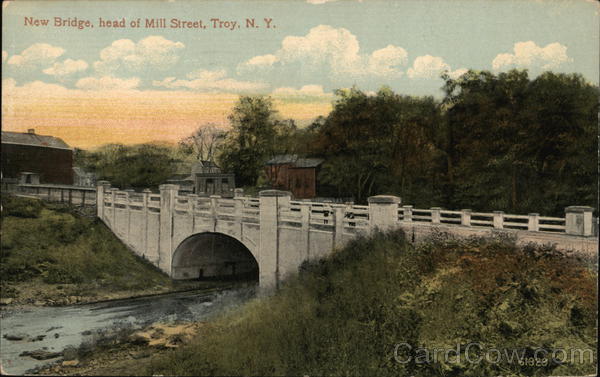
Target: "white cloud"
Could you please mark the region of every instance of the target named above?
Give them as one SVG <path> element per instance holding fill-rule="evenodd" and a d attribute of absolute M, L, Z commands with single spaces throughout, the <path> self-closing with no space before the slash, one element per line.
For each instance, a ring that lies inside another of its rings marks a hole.
<path fill-rule="evenodd" d="M 513 53 L 504 53 L 498 54 L 492 62 L 492 66 L 494 70 L 514 68 L 529 68 L 554 69 L 559 67 L 563 64 L 573 61 L 567 54 L 567 47 L 557 42 L 549 44 L 542 48 L 532 41 L 514 43 Z"/>
<path fill-rule="evenodd" d="M 256 56 L 250 59 L 246 62 L 241 65 L 250 69 L 255 68 L 270 67 L 274 64 L 280 60 L 276 56 L 271 54 Z"/>
<path fill-rule="evenodd" d="M 313 28 L 304 36 L 288 36 L 284 38 L 280 49 L 273 54 L 256 56 L 238 66 L 238 72 L 248 72 L 260 68 L 266 68 L 300 62 L 303 66 L 315 69 L 328 68 L 332 75 L 351 75 L 400 76 L 403 72 L 397 67 L 406 64 L 407 54 L 403 48 L 391 45 L 368 54 L 360 54 L 360 47 L 356 36 L 344 28 L 337 28 L 327 25 L 320 25 Z"/>
<path fill-rule="evenodd" d="M 4 63 L 7 59 L 8 55 L 7 51 L 3 50 L 2 53 L 2 63 Z"/>
<path fill-rule="evenodd" d="M 105 73 L 111 73 L 123 68 L 133 71 L 138 71 L 144 68 L 148 67 L 161 70 L 165 70 L 173 66 L 179 59 L 179 53 L 186 46 L 181 42 L 175 42 L 167 39 L 161 36 L 150 36 L 135 43 L 129 39 L 122 39 L 114 41 L 111 45 L 100 51 L 100 60 L 94 63 L 94 67 L 98 72 Z"/>
<path fill-rule="evenodd" d="M 88 63 L 83 60 L 77 60 L 67 59 L 62 62 L 57 62 L 53 64 L 53 66 L 43 70 L 46 74 L 58 77 L 65 77 L 76 73 L 85 71 L 88 67 Z"/>
<path fill-rule="evenodd" d="M 37 68 L 51 64 L 66 51 L 63 48 L 44 43 L 36 43 L 24 50 L 19 54 L 11 56 L 7 63 L 14 66 L 22 68 Z"/>
<path fill-rule="evenodd" d="M 228 78 L 225 70 L 197 70 L 186 75 L 190 80 L 177 79 L 174 77 L 168 77 L 160 81 L 155 80 L 151 83 L 157 87 L 161 87 L 173 89 L 178 88 L 184 88 L 197 91 L 206 92 L 227 92 L 234 93 L 254 91 L 266 88 L 267 84 L 260 82 L 239 81 L 234 79 Z"/>
<path fill-rule="evenodd" d="M 382 49 L 374 51 L 369 58 L 368 70 L 374 74 L 385 75 L 393 75 L 398 73 L 394 67 L 401 65 L 406 65 L 408 53 L 403 48 L 391 45 L 389 45 Z"/>
<path fill-rule="evenodd" d="M 300 97 L 329 97 L 333 95 L 330 93 L 325 93 L 321 85 L 306 85 L 298 89 L 290 87 L 283 87 L 275 89 L 272 93 L 275 96 Z"/>
<path fill-rule="evenodd" d="M 440 57 L 428 55 L 416 57 L 413 63 L 412 67 L 407 70 L 408 77 L 412 79 L 435 79 L 439 77 L 442 72 L 447 71 L 451 78 L 456 78 L 468 71 L 463 68 L 452 71 L 450 66 Z"/>
<path fill-rule="evenodd" d="M 12 90 L 16 85 L 16 80 L 12 78 L 4 78 L 6 79 L 2 79 L 2 89 L 8 91 Z"/>
<path fill-rule="evenodd" d="M 89 90 L 123 90 L 136 88 L 140 84 L 140 79 L 136 77 L 126 79 L 122 79 L 114 77 L 108 76 L 104 76 L 99 78 L 95 77 L 86 77 L 81 79 L 76 82 L 75 86 L 80 89 Z"/>

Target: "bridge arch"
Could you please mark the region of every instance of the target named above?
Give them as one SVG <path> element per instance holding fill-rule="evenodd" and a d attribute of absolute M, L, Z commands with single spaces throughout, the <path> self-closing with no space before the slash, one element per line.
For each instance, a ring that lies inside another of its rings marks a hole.
<path fill-rule="evenodd" d="M 259 274 L 259 265 L 257 259 L 248 247 L 238 239 L 226 234 L 215 232 L 204 232 L 191 235 L 182 241 L 173 252 L 171 264 L 171 277 L 176 280 L 191 279 L 221 279 L 258 280 Z"/>

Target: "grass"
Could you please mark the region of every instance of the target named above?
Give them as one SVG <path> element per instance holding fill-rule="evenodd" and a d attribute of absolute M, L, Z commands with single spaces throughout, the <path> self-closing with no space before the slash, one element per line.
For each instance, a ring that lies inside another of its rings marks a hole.
<path fill-rule="evenodd" d="M 130 251 L 98 220 L 78 216 L 65 207 L 56 205 L 44 204 L 38 200 L 2 195 L 2 229 L 0 263 L 0 279 L 3 297 L 17 297 L 19 283 L 28 283 L 56 285 L 61 284 L 77 287 L 77 291 L 82 294 L 89 290 L 102 289 L 112 291 L 135 290 L 158 286 L 167 286 L 171 283 L 169 278 L 148 262 L 138 257 Z"/>
<path fill-rule="evenodd" d="M 411 246 L 400 231 L 356 240 L 329 258 L 304 264 L 298 276 L 288 282 L 273 296 L 256 300 L 205 325 L 198 338 L 191 344 L 151 361 L 144 373 L 156 375 L 360 375 L 421 376 L 567 375 L 595 374 L 595 360 L 581 363 L 571 360 L 547 360 L 546 365 L 530 366 L 514 361 L 467 363 L 465 357 L 468 343 L 477 343 L 483 349 L 515 350 L 531 357 L 536 349 L 579 348 L 596 350 L 597 273 L 574 258 L 565 256 L 553 249 L 530 246 L 518 248 L 508 240 L 456 239 L 438 237 L 418 246 Z M 458 349 L 462 359 L 425 361 L 423 350 Z M 487 352 L 472 347 L 468 354 L 475 360 Z M 399 363 L 410 357 L 412 362 Z M 403 342 L 409 346 L 395 347 Z"/>

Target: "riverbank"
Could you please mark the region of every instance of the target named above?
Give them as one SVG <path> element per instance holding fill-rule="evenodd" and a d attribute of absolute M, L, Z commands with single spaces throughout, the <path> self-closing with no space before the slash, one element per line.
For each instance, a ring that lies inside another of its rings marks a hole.
<path fill-rule="evenodd" d="M 35 307 L 25 310 L 6 310 L 0 323 L 2 336 L 0 351 L 0 359 L 5 372 L 11 374 L 38 373 L 55 374 L 59 372 L 80 374 L 87 370 L 90 374 L 116 373 L 93 371 L 97 368 L 118 368 L 121 361 L 144 359 L 184 344 L 197 334 L 199 327 L 216 316 L 239 306 L 255 297 L 256 287 L 255 283 L 237 282 L 224 282 L 222 286 L 208 289 L 108 301 L 100 303 L 75 305 L 60 307 Z M 131 375 L 130 371 L 124 370 L 123 375 Z M 146 353 L 139 353 L 145 349 Z"/>
<path fill-rule="evenodd" d="M 203 327 L 211 325 L 205 322 L 175 324 L 157 323 L 126 336 L 117 337 L 108 344 L 101 345 L 90 352 L 81 355 L 68 357 L 70 361 L 64 359 L 46 367 L 37 370 L 35 374 L 40 375 L 108 375 L 131 376 L 144 375 L 146 366 L 154 360 L 184 345 L 189 344 L 192 339 L 199 334 Z"/>
<path fill-rule="evenodd" d="M 69 206 L 45 203 L 39 200 L 2 195 L 2 204 L 0 271 L 0 308 L 7 309 L 36 306 L 60 306 L 180 291 L 191 289 L 202 289 L 214 286 L 212 282 L 175 282 L 149 262 L 135 255 L 98 220 L 80 215 L 76 209 Z"/>
<path fill-rule="evenodd" d="M 227 286 L 232 282 L 218 281 L 175 281 L 145 289 L 114 291 L 110 288 L 70 284 L 45 284 L 42 280 L 23 282 L 9 285 L 11 289 L 18 291 L 18 297 L 12 298 L 2 298 L 0 304 L 0 311 L 25 309 L 36 307 L 49 306 L 53 307 L 80 304 L 100 303 L 110 301 L 161 295 L 169 293 L 174 293 L 201 290 Z"/>

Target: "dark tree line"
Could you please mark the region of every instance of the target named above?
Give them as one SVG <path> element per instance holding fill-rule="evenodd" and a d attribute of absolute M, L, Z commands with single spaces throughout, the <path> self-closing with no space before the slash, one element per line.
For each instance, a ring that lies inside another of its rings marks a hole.
<path fill-rule="evenodd" d="M 515 70 L 496 75 L 486 71 L 471 71 L 455 79 L 443 74 L 443 98 L 405 96 L 383 87 L 375 95 L 369 95 L 356 88 L 337 91 L 332 111 L 325 117 L 320 117 L 307 127 L 298 129 L 293 121 L 279 118 L 271 98 L 263 96 L 241 96 L 229 117 L 231 127 L 228 131 L 201 129 L 174 148 L 156 145 L 110 146 L 82 154 L 80 159 L 102 179 L 108 179 L 121 187 L 144 187 L 158 185 L 174 173 L 183 161 L 191 161 L 198 157 L 214 159 L 227 171 L 235 173 L 238 186 L 263 186 L 269 183 L 263 172 L 264 163 L 277 154 L 290 153 L 319 157 L 326 160 L 319 173 L 322 196 L 351 197 L 363 204 L 370 195 L 391 194 L 400 196 L 403 202 L 423 208 L 438 206 L 455 209 L 468 208 L 485 211 L 502 210 L 513 213 L 535 212 L 558 215 L 569 205 L 587 205 L 597 208 L 598 150 L 598 110 L 599 88 L 586 82 L 580 74 L 560 74 L 548 72 L 532 79 L 526 71 Z"/>
<path fill-rule="evenodd" d="M 323 191 L 321 195 L 351 197 L 363 204 L 369 196 L 379 194 L 394 194 L 402 197 L 403 202 L 421 207 L 438 206 L 457 209 L 500 210 L 515 213 L 539 212 L 545 214 L 561 214 L 568 205 L 589 205 L 597 208 L 598 146 L 598 106 L 599 90 L 577 74 L 559 74 L 547 72 L 531 80 L 526 71 L 513 70 L 505 73 L 495 74 L 485 71 L 470 71 L 455 80 L 444 74 L 444 98 L 404 96 L 384 87 L 374 95 L 369 95 L 355 88 L 337 91 L 333 109 L 328 116 L 317 119 L 310 127 L 303 129 L 277 129 L 274 114 L 261 111 L 269 130 L 260 147 L 254 148 L 241 142 L 229 143 L 222 154 L 224 165 L 243 176 L 246 184 L 255 184 L 260 175 L 262 163 L 272 154 L 285 152 L 324 157 L 326 161 L 319 176 Z M 253 123 L 237 115 L 232 119 L 233 135 L 242 135 Z M 246 164 L 232 152 L 245 145 L 247 155 L 257 157 L 254 165 Z"/>

